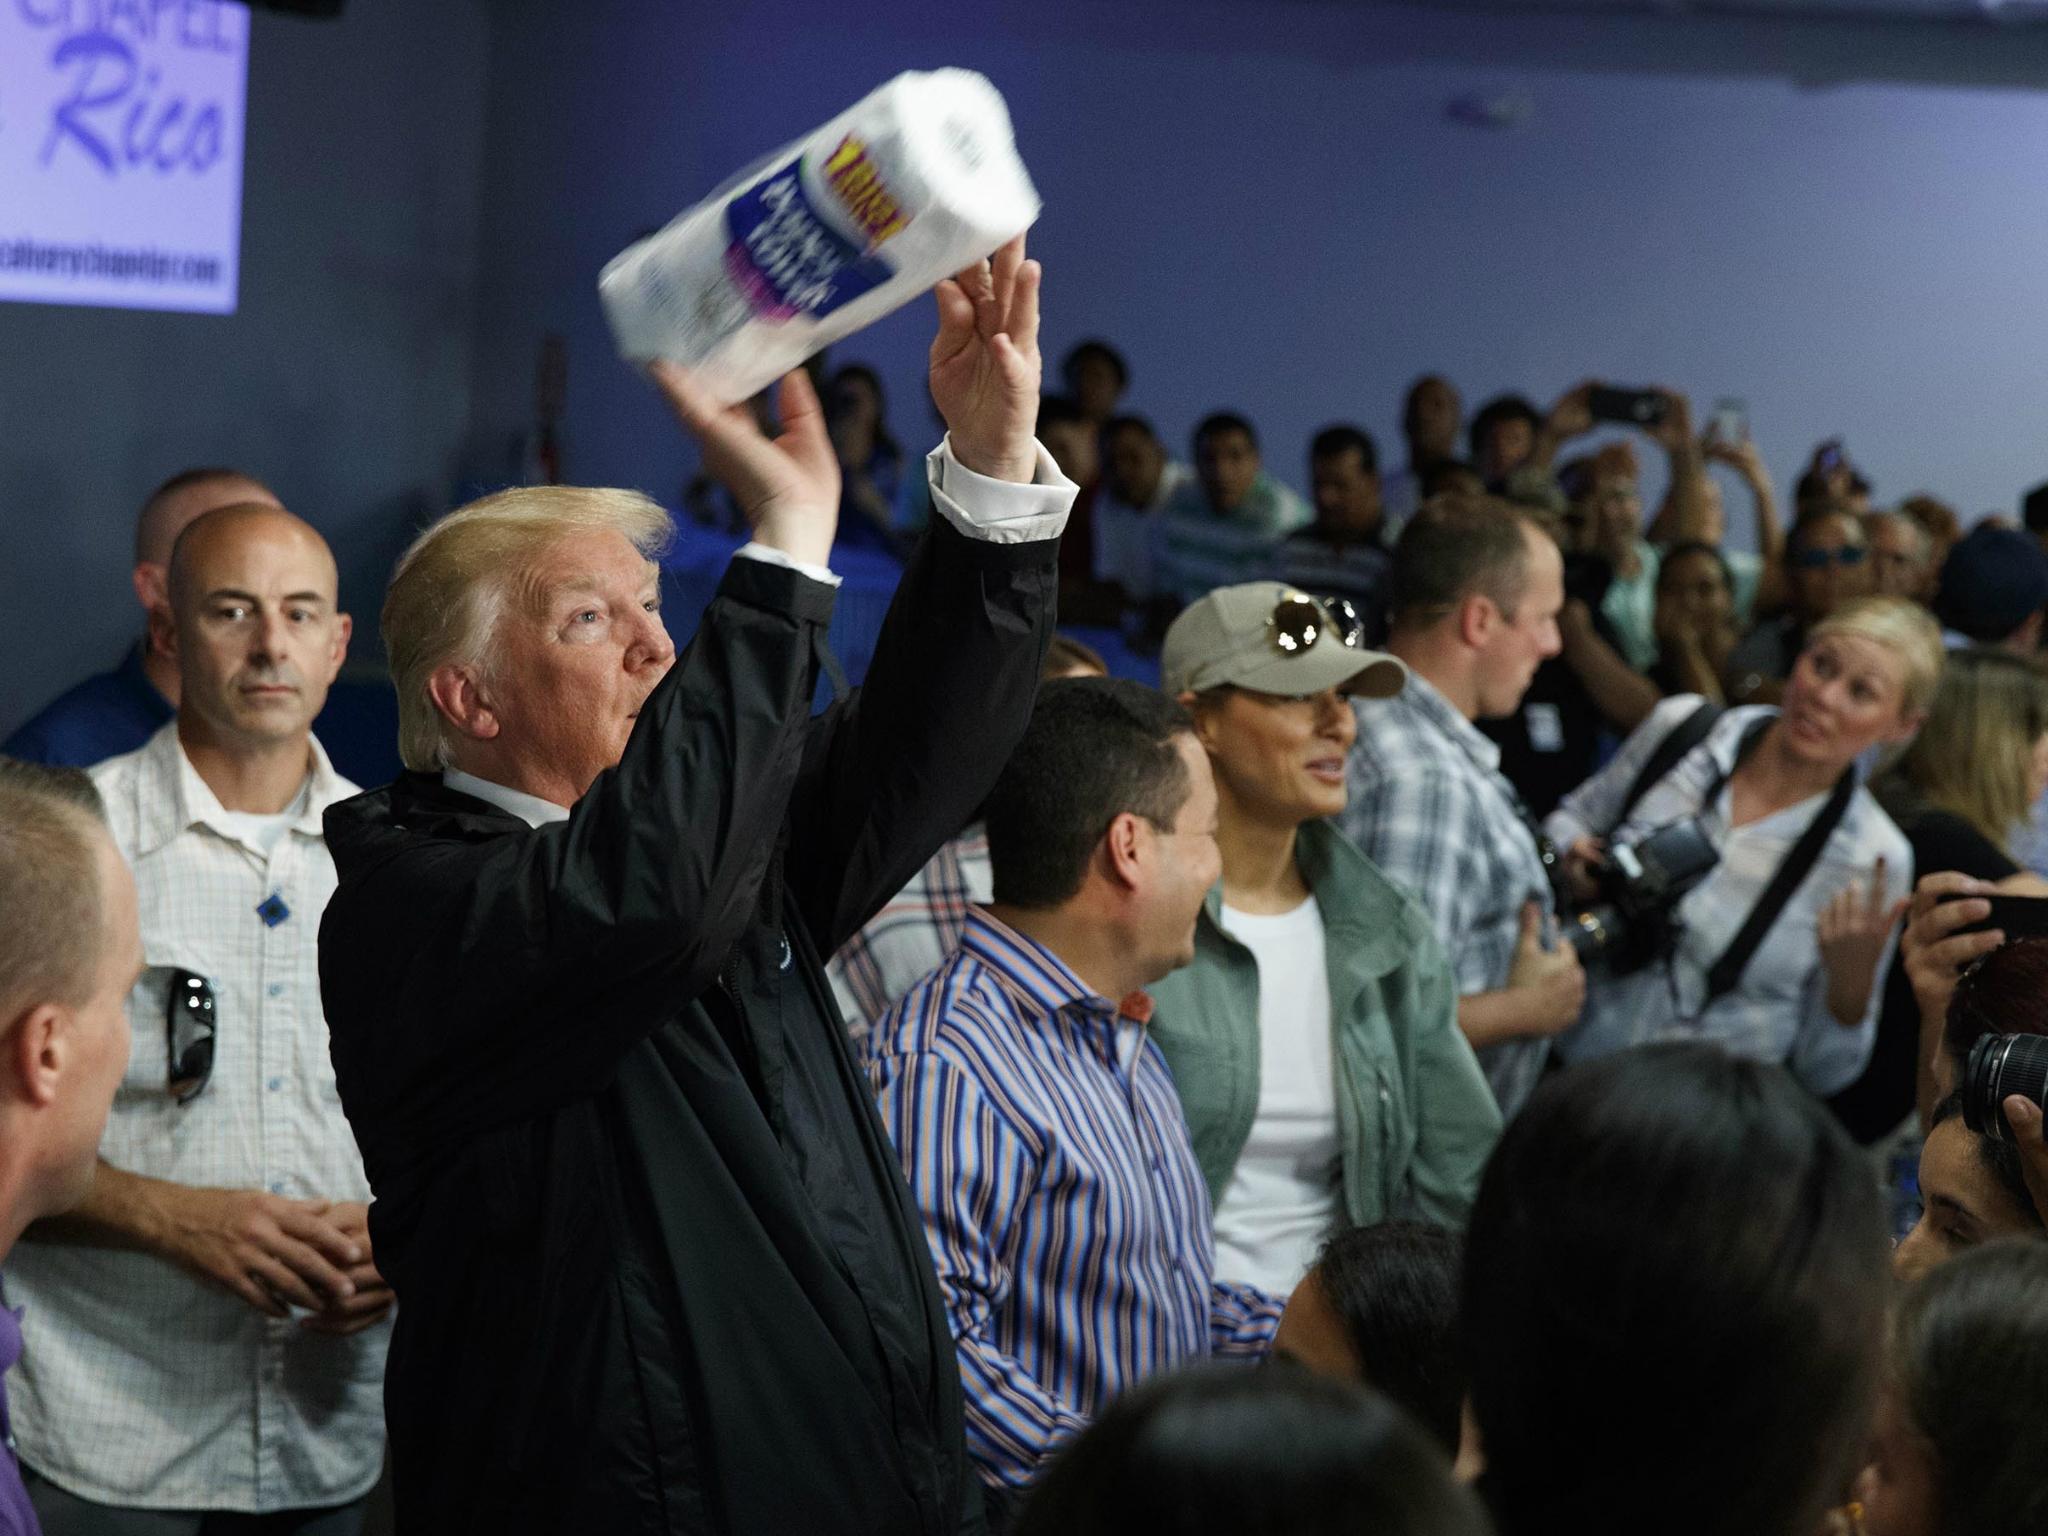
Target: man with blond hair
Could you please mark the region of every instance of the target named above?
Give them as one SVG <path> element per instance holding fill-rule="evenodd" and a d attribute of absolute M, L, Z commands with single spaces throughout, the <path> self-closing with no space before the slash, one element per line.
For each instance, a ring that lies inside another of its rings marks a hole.
<path fill-rule="evenodd" d="M 72 1208 L 92 1184 L 96 1149 L 130 1052 L 124 1001 L 142 965 L 134 882 L 107 832 L 100 800 L 83 773 L 0 759 L 0 987 L 0 1256 L 6 1255 L 29 1222 Z M 0 1536 L 32 1536 L 39 1528 L 14 1456 L 5 1385 L 0 1387 Z M 24 1353 L 20 1322 L 12 1307 L 0 1305 L 0 1373 L 14 1366 Z"/>
<path fill-rule="evenodd" d="M 138 1047 L 106 1129 L 91 1191 L 71 1214 L 39 1225 L 7 1261 L 7 1283 L 27 1331 L 15 1427 L 45 1531 L 191 1536 L 258 1523 L 267 1532 L 349 1536 L 382 1463 L 381 1374 L 391 1296 L 370 1262 L 365 1175 L 335 1094 L 317 980 L 317 926 L 336 873 L 320 835 L 323 809 L 354 793 L 309 731 L 345 653 L 351 623 L 338 609 L 335 562 L 319 533 L 276 505 L 252 503 L 211 510 L 182 531 L 169 558 L 166 607 L 153 614 L 154 642 L 178 662 L 182 683 L 178 715 L 142 748 L 93 769 L 117 846 L 135 872 L 146 968 L 128 1001 Z"/>
<path fill-rule="evenodd" d="M 810 708 L 837 582 L 828 569 L 840 476 L 816 396 L 801 371 L 783 379 L 778 439 L 665 365 L 657 379 L 753 529 L 679 657 L 658 614 L 661 511 L 626 492 L 504 492 L 430 527 L 400 562 L 383 612 L 409 771 L 387 789 L 334 808 L 326 822 L 343 880 L 322 928 L 322 975 L 342 1098 L 370 1169 L 377 1259 L 400 1297 L 386 1390 L 399 1530 L 942 1536 L 981 1526 L 963 1451 L 960 1378 L 924 1236 L 820 965 L 970 817 L 1024 727 L 1053 618 L 1058 536 L 1075 492 L 1031 437 L 1038 395 L 1037 270 L 1018 242 L 940 287 L 930 389 L 950 432 L 926 463 L 936 513 L 892 603 L 864 690 L 813 719 Z"/>

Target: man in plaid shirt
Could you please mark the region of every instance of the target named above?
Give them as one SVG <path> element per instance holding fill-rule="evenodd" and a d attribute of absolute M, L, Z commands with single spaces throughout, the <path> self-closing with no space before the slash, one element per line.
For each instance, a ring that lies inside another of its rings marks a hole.
<path fill-rule="evenodd" d="M 1532 820 L 1498 767 L 1500 750 L 1472 722 L 1515 712 L 1538 665 L 1561 649 L 1556 619 L 1563 606 L 1562 561 L 1555 542 L 1521 511 L 1489 497 L 1442 497 L 1428 504 L 1404 530 L 1393 568 L 1393 624 L 1387 650 L 1409 665 L 1410 682 L 1395 698 L 1358 702 L 1359 737 L 1349 764 L 1350 799 L 1339 825 L 1389 877 L 1413 891 L 1428 911 L 1456 969 L 1461 997 L 1458 1022 L 1477 1051 L 1504 1114 L 1511 1117 L 1535 1087 L 1554 1037 L 1577 1022 L 1586 992 L 1584 974 L 1569 945 L 1550 947 L 1552 891 Z"/>

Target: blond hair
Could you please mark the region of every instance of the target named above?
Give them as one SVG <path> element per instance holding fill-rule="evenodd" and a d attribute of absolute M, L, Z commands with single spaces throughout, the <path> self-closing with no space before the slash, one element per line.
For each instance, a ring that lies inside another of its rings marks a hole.
<path fill-rule="evenodd" d="M 2031 754 L 2048 730 L 2048 676 L 2030 661 L 2009 653 L 1985 649 L 1952 654 L 1923 729 L 1894 767 L 1892 791 L 1885 798 L 1941 809 L 1963 818 L 2002 850 L 2007 850 L 2011 836 L 2030 816 L 2029 771 Z"/>
<path fill-rule="evenodd" d="M 81 1004 L 92 994 L 104 941 L 104 901 L 98 847 L 107 839 L 103 808 L 91 781 L 76 769 L 46 767 L 0 757 L 0 1027 L 9 1024 L 23 1011 L 44 1003 Z"/>
<path fill-rule="evenodd" d="M 1919 605 L 1899 597 L 1875 596 L 1852 600 L 1811 629 L 1809 643 L 1835 634 L 1864 639 L 1900 659 L 1905 671 L 1901 711 L 1906 715 L 1925 716 L 1941 684 L 1945 655 L 1940 628 L 1930 614 Z"/>
<path fill-rule="evenodd" d="M 400 756 L 409 770 L 432 771 L 453 766 L 454 738 L 428 687 L 435 671 L 451 663 L 471 666 L 487 678 L 493 673 L 496 629 L 531 569 L 551 545 L 572 534 L 604 530 L 622 535 L 644 558 L 656 559 L 674 535 L 669 513 L 644 495 L 630 490 L 549 486 L 513 489 L 487 496 L 449 513 L 424 531 L 398 560 L 381 615 L 381 630 L 398 699 Z"/>

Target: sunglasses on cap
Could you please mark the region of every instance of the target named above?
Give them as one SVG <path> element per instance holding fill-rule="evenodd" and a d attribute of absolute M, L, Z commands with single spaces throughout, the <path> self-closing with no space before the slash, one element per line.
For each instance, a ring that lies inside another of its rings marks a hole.
<path fill-rule="evenodd" d="M 1834 548 L 1803 548 L 1793 552 L 1788 560 L 1795 569 L 1810 570 L 1824 569 L 1832 565 L 1851 567 L 1861 564 L 1868 554 L 1864 547 L 1847 545 Z"/>
<path fill-rule="evenodd" d="M 1312 597 L 1291 591 L 1277 603 L 1267 621 L 1267 635 L 1276 650 L 1287 657 L 1304 654 L 1326 635 L 1350 649 L 1361 648 L 1364 637 L 1364 623 L 1355 606 L 1347 599 L 1337 596 Z"/>
<path fill-rule="evenodd" d="M 167 1089 L 180 1105 L 188 1104 L 203 1090 L 210 1078 L 215 1056 L 216 1002 L 214 990 L 205 977 L 180 969 L 172 972 L 166 1015 L 168 1064 Z"/>

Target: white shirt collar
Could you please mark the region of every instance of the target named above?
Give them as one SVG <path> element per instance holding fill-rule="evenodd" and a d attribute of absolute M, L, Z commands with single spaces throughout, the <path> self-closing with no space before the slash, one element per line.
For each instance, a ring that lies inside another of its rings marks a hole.
<path fill-rule="evenodd" d="M 482 779 L 460 770 L 445 769 L 442 776 L 446 787 L 487 802 L 519 818 L 534 828 L 568 820 L 571 814 L 569 809 L 536 796 Z"/>
<path fill-rule="evenodd" d="M 185 754 L 174 719 L 166 723 L 136 754 L 141 763 L 136 787 L 142 810 L 137 833 L 136 856 L 151 854 L 192 825 L 207 825 L 226 836 L 236 836 L 220 803 Z M 338 773 L 318 739 L 309 734 L 309 776 L 289 809 L 292 830 L 316 837 L 323 836 L 322 815 L 329 806 L 358 792 L 358 787 Z"/>

